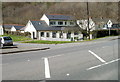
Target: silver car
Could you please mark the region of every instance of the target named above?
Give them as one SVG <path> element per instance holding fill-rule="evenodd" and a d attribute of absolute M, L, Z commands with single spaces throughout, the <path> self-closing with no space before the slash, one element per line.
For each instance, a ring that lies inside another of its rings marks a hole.
<path fill-rule="evenodd" d="M 5 37 L 0 37 L 0 41 L 2 45 L 3 43 L 3 46 L 7 46 L 11 45 L 12 46 L 13 45 L 13 41 L 11 37 L 7 36 L 3 36 Z"/>

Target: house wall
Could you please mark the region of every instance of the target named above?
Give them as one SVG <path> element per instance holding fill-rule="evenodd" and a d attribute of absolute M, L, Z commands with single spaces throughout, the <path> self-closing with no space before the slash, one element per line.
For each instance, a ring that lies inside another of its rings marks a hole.
<path fill-rule="evenodd" d="M 32 23 L 30 22 L 32 21 L 29 21 L 26 26 L 25 31 L 26 32 L 30 32 L 31 33 L 31 37 L 32 39 L 37 38 L 37 32 Z M 34 36 L 33 38 L 33 31 L 35 35 Z"/>
<path fill-rule="evenodd" d="M 2 25 L 0 25 L 0 35 L 3 35 L 4 34 Z"/>
<path fill-rule="evenodd" d="M 12 25 L 11 31 L 16 31 L 15 27 L 13 26 Z"/>
<path fill-rule="evenodd" d="M 76 22 L 71 20 L 72 21 L 68 20 L 50 20 L 50 22 L 55 22 L 55 24 L 50 24 L 50 26 L 76 26 Z M 58 22 L 62 22 L 64 23 L 60 25 Z M 69 23 L 72 22 L 74 24 Z"/>
<path fill-rule="evenodd" d="M 56 32 L 56 38 L 51 37 L 54 35 L 52 35 L 52 31 L 40 31 L 38 32 L 39 40 L 43 40 L 56 41 L 71 41 L 71 39 L 72 37 L 74 41 L 74 37 L 78 37 L 79 39 L 84 37 L 83 36 L 80 32 L 78 35 L 74 35 L 74 32 L 71 32 L 71 38 L 67 39 L 67 33 L 69 32 L 62 32 L 62 33 L 63 37 L 60 38 L 60 34 L 61 32 L 59 31 Z M 44 36 L 41 36 L 41 32 L 44 32 Z M 49 33 L 49 37 L 47 37 L 47 33 Z"/>
<path fill-rule="evenodd" d="M 46 16 L 45 13 L 41 18 L 40 20 L 44 20 L 49 26 L 49 20 Z"/>

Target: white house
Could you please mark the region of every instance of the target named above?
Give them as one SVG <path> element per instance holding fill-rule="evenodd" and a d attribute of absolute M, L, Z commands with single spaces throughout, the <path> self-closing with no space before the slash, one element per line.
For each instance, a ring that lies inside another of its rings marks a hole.
<path fill-rule="evenodd" d="M 2 29 L 3 27 L 5 31 L 9 31 L 13 32 L 20 31 L 20 29 L 24 27 L 24 25 L 12 24 L 4 24 L 3 26 L 2 24 Z"/>
<path fill-rule="evenodd" d="M 3 27 L 4 26 L 0 25 L 0 35 L 3 35 L 4 34 Z"/>
<path fill-rule="evenodd" d="M 74 39 L 78 40 L 83 38 L 83 36 L 78 25 L 77 25 L 75 20 L 72 16 L 64 15 L 58 15 L 44 14 L 41 19 L 42 20 L 29 20 L 27 24 L 24 28 L 25 33 L 26 32 L 30 32 L 31 34 L 31 38 L 35 39 L 35 38 L 40 40 L 44 40 L 59 41 L 67 41 L 76 40 Z"/>
<path fill-rule="evenodd" d="M 65 15 L 57 14 L 44 14 L 40 20 L 44 20 L 49 26 L 76 26 L 76 21 L 74 17 L 72 16 Z"/>
<path fill-rule="evenodd" d="M 25 26 L 23 25 L 13 25 L 11 28 L 12 33 L 13 32 L 18 31 L 21 31 L 19 30 Z"/>

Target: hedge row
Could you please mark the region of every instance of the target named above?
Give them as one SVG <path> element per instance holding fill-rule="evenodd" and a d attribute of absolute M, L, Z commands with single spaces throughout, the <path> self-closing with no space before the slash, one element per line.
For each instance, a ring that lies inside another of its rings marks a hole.
<path fill-rule="evenodd" d="M 92 33 L 95 38 L 106 37 L 104 36 L 109 36 L 109 30 L 96 30 L 92 32 Z M 120 35 L 120 30 L 110 30 L 110 36 Z"/>
<path fill-rule="evenodd" d="M 5 31 L 6 34 L 16 35 L 21 36 L 26 36 L 30 37 L 31 34 L 28 32 L 23 33 L 19 32 L 17 32 Z"/>

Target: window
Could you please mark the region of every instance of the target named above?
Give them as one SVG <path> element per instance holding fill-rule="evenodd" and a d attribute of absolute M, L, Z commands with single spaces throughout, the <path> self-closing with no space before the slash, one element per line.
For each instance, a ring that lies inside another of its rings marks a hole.
<path fill-rule="evenodd" d="M 74 22 L 72 21 L 71 20 L 70 25 L 74 25 Z"/>
<path fill-rule="evenodd" d="M 59 38 L 63 38 L 63 33 L 61 31 Z"/>
<path fill-rule="evenodd" d="M 65 22 L 65 25 L 67 25 L 67 22 Z"/>
<path fill-rule="evenodd" d="M 74 35 L 78 35 L 78 32 L 74 32 Z"/>
<path fill-rule="evenodd" d="M 59 24 L 57 25 L 63 25 L 63 22 L 61 21 L 57 23 Z"/>
<path fill-rule="evenodd" d="M 49 37 L 50 36 L 49 33 L 46 33 L 46 36 Z"/>
<path fill-rule="evenodd" d="M 51 25 L 55 25 L 57 23 L 55 21 L 51 21 L 50 24 Z"/>
<path fill-rule="evenodd" d="M 52 38 L 56 38 L 56 32 L 52 32 Z"/>
<path fill-rule="evenodd" d="M 41 37 L 44 37 L 44 32 L 41 32 Z"/>
<path fill-rule="evenodd" d="M 71 37 L 71 32 L 68 32 L 67 35 L 67 39 L 70 39 Z"/>
<path fill-rule="evenodd" d="M 12 40 L 12 38 L 10 37 L 3 37 L 5 41 L 6 40 Z"/>

